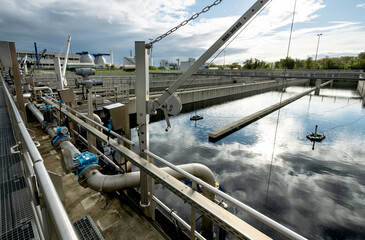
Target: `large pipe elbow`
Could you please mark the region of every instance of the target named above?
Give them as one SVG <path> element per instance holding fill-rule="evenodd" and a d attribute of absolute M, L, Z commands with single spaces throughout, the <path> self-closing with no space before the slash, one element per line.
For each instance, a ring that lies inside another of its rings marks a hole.
<path fill-rule="evenodd" d="M 128 188 L 134 188 L 139 186 L 140 182 L 140 172 L 138 171 L 124 174 L 112 175 L 105 175 L 101 173 L 95 169 L 85 169 L 82 174 L 82 178 L 85 179 L 87 186 L 95 191 L 112 192 L 120 190 L 124 190 Z M 194 163 L 190 164 L 186 164 L 177 166 L 183 170 L 199 178 L 209 184 L 215 187 L 215 180 L 214 176 L 212 172 L 209 168 L 202 164 Z M 161 169 L 173 177 L 174 177 L 180 180 L 187 178 L 182 174 L 177 172 L 170 168 L 166 167 Z M 210 200 L 214 199 L 214 194 L 207 193 L 203 188 L 203 192 Z"/>

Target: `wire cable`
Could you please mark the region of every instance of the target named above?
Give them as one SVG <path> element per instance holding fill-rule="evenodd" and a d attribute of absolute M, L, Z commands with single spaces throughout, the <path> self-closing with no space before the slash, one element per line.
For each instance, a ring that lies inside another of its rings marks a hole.
<path fill-rule="evenodd" d="M 268 213 L 267 212 L 268 202 L 269 190 L 271 178 L 272 170 L 273 166 L 273 162 L 275 153 L 275 149 L 277 137 L 278 128 L 280 117 L 281 108 L 278 109 L 276 125 L 275 129 L 273 145 L 271 158 L 270 165 L 268 180 L 266 195 L 265 199 L 265 203 L 264 214 Z M 291 40 L 293 29 L 295 12 L 296 8 L 296 0 L 295 0 L 293 14 L 290 32 L 288 45 L 287 54 L 287 59 L 288 59 L 290 48 Z M 283 94 L 284 91 L 282 91 L 280 95 L 280 99 L 279 104 L 281 105 Z M 283 79 L 283 86 L 284 88 L 284 83 L 286 79 L 284 78 Z M 287 69 L 285 69 L 284 74 L 285 77 L 285 74 Z M 263 224 L 262 227 L 263 229 Z"/>
<path fill-rule="evenodd" d="M 322 131 L 323 133 L 326 132 L 330 131 L 337 128 L 342 127 L 348 126 L 355 123 L 359 121 L 363 118 L 365 117 L 365 113 L 364 115 L 357 119 L 349 123 L 338 125 L 328 129 L 326 129 Z"/>
<path fill-rule="evenodd" d="M 260 15 L 263 10 L 269 5 L 272 0 L 270 0 L 256 15 L 247 22 L 245 26 L 241 28 L 235 36 L 231 39 L 230 40 L 214 58 L 209 62 L 208 66 L 226 49 L 242 32 L 242 31 L 246 29 L 258 15 Z M 187 86 L 182 89 L 178 94 L 182 94 L 190 85 L 196 78 L 197 76 L 195 75 L 193 79 L 189 82 Z"/>

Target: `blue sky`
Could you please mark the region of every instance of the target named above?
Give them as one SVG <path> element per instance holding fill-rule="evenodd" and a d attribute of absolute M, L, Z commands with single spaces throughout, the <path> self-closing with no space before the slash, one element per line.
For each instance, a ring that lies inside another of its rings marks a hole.
<path fill-rule="evenodd" d="M 72 0 L 59 1 L 55 0 L 0 0 L 0 40 L 9 41 L 15 41 L 18 49 L 33 50 L 33 42 L 37 42 L 39 50 L 45 48 L 49 51 L 60 52 L 68 34 L 72 36 L 71 52 L 87 51 L 95 53 L 114 51 L 114 62 L 121 63 L 124 56 L 129 56 L 130 50 L 134 50 L 134 41 L 147 40 L 158 36 L 213 2 L 212 0 L 126 0 L 122 1 Z M 365 0 L 297 0 L 293 37 L 289 55 L 294 58 L 304 59 L 309 56 L 314 57 L 318 39 L 317 34 L 322 32 L 318 56 L 323 57 L 328 56 L 332 57 L 348 55 L 353 56 L 365 51 Z M 257 58 L 268 61 L 274 61 L 286 57 L 291 19 L 294 6 L 294 0 L 272 0 L 263 12 L 225 49 L 225 63 L 237 62 L 241 63 L 248 58 Z M 220 4 L 160 42 L 155 44 L 153 52 L 154 65 L 158 65 L 160 59 L 167 59 L 174 62 L 178 57 L 182 62 L 191 57 L 199 57 L 236 20 L 256 1 L 252 0 L 223 0 Z M 224 57 L 222 53 L 214 62 L 222 65 Z"/>

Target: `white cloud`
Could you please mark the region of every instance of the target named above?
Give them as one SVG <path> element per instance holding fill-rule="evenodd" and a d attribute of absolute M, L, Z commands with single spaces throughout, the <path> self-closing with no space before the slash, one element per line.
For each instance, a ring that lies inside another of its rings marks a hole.
<path fill-rule="evenodd" d="M 357 4 L 356 7 L 359 7 L 362 8 L 360 7 L 365 8 L 365 3 L 360 3 L 362 4 Z"/>
<path fill-rule="evenodd" d="M 0 9 L 0 35 L 5 36 L 10 40 L 14 41 L 25 49 L 35 41 L 40 42 L 50 49 L 60 49 L 69 33 L 73 38 L 72 46 L 75 51 L 107 51 L 113 48 L 116 58 L 118 54 L 126 56 L 136 40 L 147 40 L 158 36 L 192 15 L 190 8 L 194 6 L 195 0 L 182 1 L 178 0 L 128 0 L 122 1 L 70 0 L 65 3 L 54 0 L 21 1 L 0 0 L 0 5 L 8 7 Z M 318 22 L 320 10 L 326 7 L 323 0 L 297 1 L 292 46 L 289 55 L 296 58 L 302 58 L 313 54 L 316 44 L 316 33 L 323 32 L 323 42 L 321 46 L 322 53 L 339 52 L 355 52 L 365 48 L 362 42 L 364 29 L 363 24 L 351 21 L 345 22 L 332 22 L 328 23 Z M 226 50 L 226 62 L 241 61 L 252 57 L 267 60 L 275 60 L 285 57 L 294 2 L 290 0 L 273 0 L 267 7 L 230 45 Z M 208 18 L 204 15 L 180 29 L 154 46 L 154 57 L 172 59 L 179 58 L 183 60 L 189 57 L 198 57 L 220 37 L 239 17 L 226 13 L 226 17 Z M 228 4 L 223 1 L 216 11 Z M 214 62 L 223 62 L 223 55 Z M 351 42 L 347 35 L 355 36 Z M 336 16 L 331 17 L 335 20 Z"/>

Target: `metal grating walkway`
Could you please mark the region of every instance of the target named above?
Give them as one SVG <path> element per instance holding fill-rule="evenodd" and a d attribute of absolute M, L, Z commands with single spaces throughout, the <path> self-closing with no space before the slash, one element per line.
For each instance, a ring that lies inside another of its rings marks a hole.
<path fill-rule="evenodd" d="M 0 240 L 20 240 L 39 239 L 38 232 L 34 221 L 34 217 L 31 209 L 30 200 L 28 193 L 25 179 L 21 167 L 20 159 L 19 155 L 10 154 L 10 147 L 16 144 L 13 134 L 12 128 L 4 97 L 3 89 L 0 86 L 0 168 Z"/>
<path fill-rule="evenodd" d="M 86 216 L 73 223 L 74 228 L 75 228 L 80 240 L 104 240 L 104 239 L 93 221 L 89 215 Z"/>

